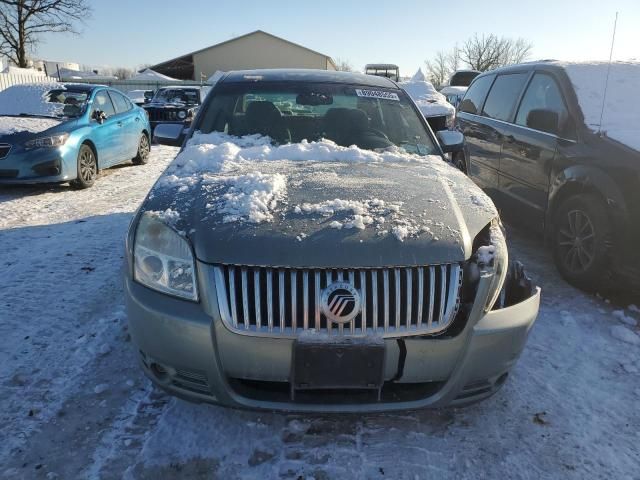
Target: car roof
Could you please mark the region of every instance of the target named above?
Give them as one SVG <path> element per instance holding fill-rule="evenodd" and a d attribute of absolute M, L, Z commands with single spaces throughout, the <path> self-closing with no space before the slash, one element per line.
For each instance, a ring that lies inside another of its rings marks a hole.
<path fill-rule="evenodd" d="M 200 89 L 206 86 L 192 85 L 167 85 L 159 88 L 159 90 L 168 89 Z"/>
<path fill-rule="evenodd" d="M 87 92 L 91 92 L 98 88 L 109 88 L 108 86 L 104 85 L 93 84 L 77 83 L 68 83 L 66 82 L 61 84 L 66 88 L 72 87 L 71 88 L 76 91 Z"/>
<path fill-rule="evenodd" d="M 330 83 L 353 84 L 365 86 L 390 88 L 399 89 L 396 83 L 389 79 L 384 77 L 370 75 L 366 75 L 361 73 L 337 71 L 313 69 L 260 69 L 256 70 L 230 71 L 217 83 L 250 83 L 258 81 L 263 82 L 284 82 L 315 83 Z"/>
<path fill-rule="evenodd" d="M 518 64 L 502 67 L 484 72 L 477 78 L 493 74 L 502 74 L 524 72 L 534 70 L 562 70 L 562 64 L 554 60 L 537 60 L 539 61 L 525 62 Z"/>

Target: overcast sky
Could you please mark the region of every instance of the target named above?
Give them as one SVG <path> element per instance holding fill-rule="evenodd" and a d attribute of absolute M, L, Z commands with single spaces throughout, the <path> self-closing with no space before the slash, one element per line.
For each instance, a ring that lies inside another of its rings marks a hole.
<path fill-rule="evenodd" d="M 602 1 L 580 0 L 462 0 L 450 1 L 414 0 L 378 1 L 324 0 L 309 2 L 300 0 L 222 1 L 108 0 L 93 3 L 93 15 L 86 22 L 79 37 L 68 35 L 45 36 L 34 57 L 47 60 L 76 62 L 82 64 L 134 67 L 143 64 L 154 64 L 259 29 L 263 30 L 333 57 L 346 60 L 359 70 L 367 63 L 384 62 L 399 64 L 403 75 L 412 73 L 439 50 L 446 51 L 475 33 L 493 33 L 510 37 L 522 37 L 533 43 L 532 59 L 552 58 L 566 60 L 608 59 L 615 12 L 620 12 L 614 55 L 615 60 L 640 59 L 640 0 L 610 0 Z"/>

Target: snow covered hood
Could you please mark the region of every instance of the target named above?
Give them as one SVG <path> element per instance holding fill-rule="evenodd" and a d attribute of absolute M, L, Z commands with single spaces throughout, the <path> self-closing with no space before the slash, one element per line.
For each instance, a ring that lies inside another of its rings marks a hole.
<path fill-rule="evenodd" d="M 20 117 L 0 116 L 0 136 L 11 135 L 24 132 L 31 133 L 41 133 L 60 124 L 61 120 L 52 118 L 30 117 Z"/>
<path fill-rule="evenodd" d="M 471 243 L 476 234 L 497 215 L 492 202 L 462 173 L 450 167 L 438 157 L 422 157 L 409 155 L 398 149 L 378 153 L 353 147 L 343 148 L 328 140 L 271 147 L 267 138 L 255 136 L 233 138 L 223 134 L 214 133 L 205 135 L 196 134 L 156 183 L 142 208 L 152 212 L 191 240 L 198 258 L 208 263 L 258 264 L 303 267 L 408 265 L 461 261 L 471 256 Z"/>
<path fill-rule="evenodd" d="M 584 116 L 586 126 L 595 131 L 601 131 L 611 138 L 640 151 L 640 62 L 615 62 L 611 64 L 606 99 L 604 95 L 607 76 L 609 66 L 608 62 L 571 63 L 563 62 L 555 62 L 565 70 L 576 92 L 579 104 Z M 600 120 L 602 112 L 602 123 Z"/>
<path fill-rule="evenodd" d="M 455 114 L 455 108 L 447 102 L 446 97 L 442 94 L 436 91 L 432 84 L 426 81 L 411 81 L 409 82 L 402 82 L 398 85 L 409 94 L 425 117 L 447 115 L 451 115 Z"/>

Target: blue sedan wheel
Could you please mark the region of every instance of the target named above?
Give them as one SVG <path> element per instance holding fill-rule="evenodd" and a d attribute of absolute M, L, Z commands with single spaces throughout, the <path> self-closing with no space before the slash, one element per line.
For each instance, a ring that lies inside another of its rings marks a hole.
<path fill-rule="evenodd" d="M 94 184 L 97 176 L 97 164 L 96 157 L 92 149 L 87 145 L 82 145 L 79 151 L 77 164 L 78 164 L 77 178 L 73 181 L 71 183 L 74 188 L 82 189 L 90 187 Z"/>
<path fill-rule="evenodd" d="M 150 152 L 150 144 L 147 136 L 144 132 L 140 137 L 138 151 L 136 156 L 133 160 L 133 163 L 138 165 L 147 164 Z"/>

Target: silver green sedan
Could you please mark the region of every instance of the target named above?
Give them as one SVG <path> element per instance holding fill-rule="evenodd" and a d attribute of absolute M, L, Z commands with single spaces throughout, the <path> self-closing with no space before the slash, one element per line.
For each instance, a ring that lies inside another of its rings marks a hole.
<path fill-rule="evenodd" d="M 384 411 L 465 404 L 491 396 L 502 386 L 521 353 L 538 312 L 540 292 L 525 275 L 521 264 L 509 259 L 503 229 L 493 203 L 464 174 L 447 164 L 445 154 L 463 148 L 464 137 L 457 131 L 432 132 L 410 97 L 387 78 L 350 73 L 307 70 L 259 70 L 229 73 L 217 82 L 188 131 L 177 125 L 157 126 L 155 140 L 169 145 L 185 137 L 180 153 L 155 184 L 131 223 L 126 246 L 125 291 L 130 330 L 144 372 L 161 388 L 186 399 L 239 407 L 316 412 Z"/>

